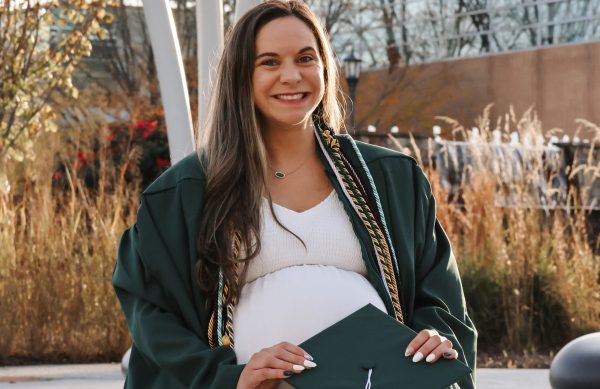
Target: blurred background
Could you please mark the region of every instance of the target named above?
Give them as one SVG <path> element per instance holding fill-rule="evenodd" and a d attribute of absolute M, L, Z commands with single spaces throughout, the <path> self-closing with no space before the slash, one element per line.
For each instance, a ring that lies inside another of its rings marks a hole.
<path fill-rule="evenodd" d="M 347 131 L 361 140 L 397 149 L 414 156 L 426 170 L 438 201 L 438 215 L 452 242 L 461 271 L 469 309 L 480 332 L 479 367 L 547 367 L 556 351 L 572 338 L 600 329 L 600 155 L 600 0 L 307 0 L 327 27 L 343 76 L 344 94 L 348 102 Z M 0 313 L 0 364 L 119 361 L 131 341 L 110 282 L 119 236 L 134 221 L 140 192 L 171 165 L 162 103 L 153 50 L 140 1 L 108 0 L 0 1 Z M 197 118 L 198 94 L 195 1 L 170 1 L 185 67 L 193 121 Z M 235 0 L 223 0 L 225 29 L 233 23 Z"/>

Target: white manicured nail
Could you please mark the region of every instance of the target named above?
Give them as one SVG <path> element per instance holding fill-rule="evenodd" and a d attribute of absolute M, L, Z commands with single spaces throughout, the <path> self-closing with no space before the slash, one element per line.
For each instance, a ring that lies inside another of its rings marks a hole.
<path fill-rule="evenodd" d="M 317 366 L 317 364 L 311 361 L 307 360 L 304 361 L 304 366 L 308 367 L 309 368 L 313 368 Z"/>
<path fill-rule="evenodd" d="M 412 347 L 408 347 L 405 352 L 405 356 L 407 357 L 411 355 L 412 355 L 413 351 Z"/>
<path fill-rule="evenodd" d="M 423 354 L 421 352 L 417 352 L 414 356 L 412 360 L 412 361 L 416 363 L 417 362 L 421 361 L 423 358 Z"/>
<path fill-rule="evenodd" d="M 313 359 L 313 357 L 307 353 L 306 352 L 304 356 L 305 358 L 306 359 L 312 361 Z"/>
<path fill-rule="evenodd" d="M 293 365 L 293 370 L 297 371 L 301 371 L 305 370 L 305 367 L 300 365 Z"/>
<path fill-rule="evenodd" d="M 433 354 L 429 354 L 426 359 L 426 362 L 431 362 L 435 359 L 435 355 Z"/>

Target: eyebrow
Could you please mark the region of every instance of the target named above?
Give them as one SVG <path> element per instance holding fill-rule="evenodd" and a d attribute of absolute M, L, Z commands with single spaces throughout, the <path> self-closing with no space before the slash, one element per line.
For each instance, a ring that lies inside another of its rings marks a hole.
<path fill-rule="evenodd" d="M 255 60 L 257 60 L 263 57 L 277 57 L 278 55 L 277 53 L 271 52 L 266 52 L 256 56 Z M 299 54 L 303 53 L 307 51 L 312 51 L 316 53 L 316 50 L 312 47 L 308 46 L 303 48 L 297 53 Z"/>

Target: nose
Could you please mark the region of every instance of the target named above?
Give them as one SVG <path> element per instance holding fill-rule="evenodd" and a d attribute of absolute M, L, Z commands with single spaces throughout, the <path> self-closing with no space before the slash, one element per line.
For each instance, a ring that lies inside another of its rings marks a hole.
<path fill-rule="evenodd" d="M 280 76 L 280 82 L 286 84 L 291 84 L 298 83 L 302 78 L 300 70 L 295 63 L 289 63 L 285 64 L 282 64 Z"/>

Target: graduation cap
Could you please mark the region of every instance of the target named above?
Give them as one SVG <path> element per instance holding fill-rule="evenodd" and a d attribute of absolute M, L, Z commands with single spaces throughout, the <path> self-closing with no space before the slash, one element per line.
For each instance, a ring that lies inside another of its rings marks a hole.
<path fill-rule="evenodd" d="M 344 389 L 348 388 L 383 389 L 409 388 L 414 389 L 431 389 L 446 388 L 471 373 L 471 369 L 459 360 L 439 358 L 435 363 L 413 363 L 411 358 L 405 356 L 405 349 L 417 334 L 413 330 L 397 321 L 371 304 L 360 309 L 299 345 L 314 358 L 318 366 L 284 380 L 297 389 Z"/>

